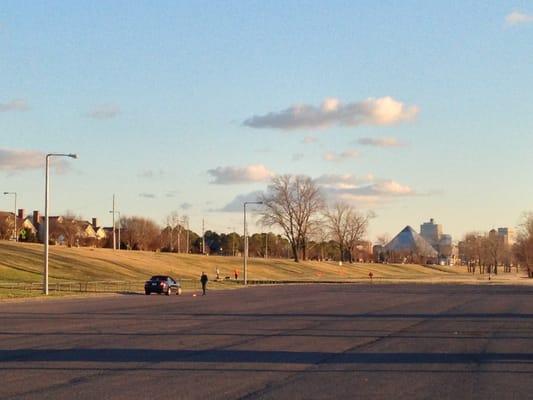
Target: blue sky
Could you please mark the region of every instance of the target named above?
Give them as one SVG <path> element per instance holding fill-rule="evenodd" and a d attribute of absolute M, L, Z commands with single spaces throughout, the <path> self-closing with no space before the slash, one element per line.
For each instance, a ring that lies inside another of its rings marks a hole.
<path fill-rule="evenodd" d="M 220 231 L 242 226 L 241 213 L 228 211 L 233 200 L 265 188 L 272 173 L 306 174 L 321 181 L 332 201 L 341 199 L 376 212 L 370 235 L 394 234 L 408 224 L 416 226 L 433 216 L 458 239 L 465 231 L 517 225 L 522 212 L 532 209 L 531 150 L 533 146 L 533 5 L 529 2 L 446 1 L 218 2 L 131 2 L 3 1 L 0 12 L 0 190 L 18 191 L 20 205 L 28 210 L 43 209 L 43 174 L 40 156 L 47 152 L 78 152 L 80 157 L 53 174 L 52 213 L 70 210 L 87 218 L 98 215 L 107 225 L 112 194 L 116 193 L 122 213 L 150 216 L 160 223 L 173 209 L 190 216 L 192 228 L 199 230 L 203 217 L 207 228 Z M 9 209 L 11 201 L 6 197 L 0 199 L 1 209 Z"/>

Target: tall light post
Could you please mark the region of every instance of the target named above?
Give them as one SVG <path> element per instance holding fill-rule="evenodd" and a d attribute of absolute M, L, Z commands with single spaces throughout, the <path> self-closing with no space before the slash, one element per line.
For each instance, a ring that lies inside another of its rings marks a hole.
<path fill-rule="evenodd" d="M 246 208 L 248 204 L 251 204 L 260 205 L 264 203 L 261 201 L 256 201 L 254 202 L 244 202 L 243 208 L 244 210 L 244 224 L 243 222 L 244 228 L 244 259 L 243 264 L 244 285 L 247 285 L 247 274 L 248 254 L 248 237 L 247 233 L 246 212 Z"/>
<path fill-rule="evenodd" d="M 121 247 L 121 215 L 120 211 L 116 211 L 112 210 L 108 212 L 112 214 L 113 214 L 113 232 L 115 232 L 115 224 L 116 226 L 114 215 L 117 214 L 118 214 L 118 248 L 120 251 Z M 114 239 L 113 247 L 114 245 L 114 250 L 116 247 L 116 242 Z M 115 238 L 115 233 L 114 236 Z"/>
<path fill-rule="evenodd" d="M 49 191 L 49 159 L 52 157 L 69 157 L 75 159 L 79 158 L 77 154 L 50 153 L 46 155 L 45 180 L 45 218 L 44 222 L 45 226 L 44 239 L 44 248 L 45 252 L 44 259 L 44 267 L 43 288 L 43 292 L 46 296 L 49 293 L 48 288 L 49 253 Z"/>
<path fill-rule="evenodd" d="M 7 195 L 14 195 L 14 231 L 15 241 L 18 242 L 17 223 L 17 193 L 15 192 L 7 192 L 7 191 L 2 194 Z"/>

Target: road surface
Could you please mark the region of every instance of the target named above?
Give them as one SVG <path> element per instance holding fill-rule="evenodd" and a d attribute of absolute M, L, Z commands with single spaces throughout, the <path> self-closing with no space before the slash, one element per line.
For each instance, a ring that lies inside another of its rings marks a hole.
<path fill-rule="evenodd" d="M 0 399 L 6 399 L 284 399 L 520 399 L 533 398 L 533 286 L 377 285 L 292 285 L 209 292 L 207 296 L 151 296 L 137 295 L 0 303 Z"/>

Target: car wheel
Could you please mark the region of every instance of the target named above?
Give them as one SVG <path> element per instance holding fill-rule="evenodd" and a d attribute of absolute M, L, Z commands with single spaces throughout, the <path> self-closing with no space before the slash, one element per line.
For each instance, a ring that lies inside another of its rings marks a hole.
<path fill-rule="evenodd" d="M 167 296 L 170 296 L 171 294 L 171 287 L 169 287 L 166 293 Z"/>
<path fill-rule="evenodd" d="M 181 287 L 180 289 L 179 287 L 176 291 L 176 295 L 181 295 L 182 291 Z"/>
<path fill-rule="evenodd" d="M 150 292 L 149 291 L 145 291 L 145 295 L 150 295 Z"/>

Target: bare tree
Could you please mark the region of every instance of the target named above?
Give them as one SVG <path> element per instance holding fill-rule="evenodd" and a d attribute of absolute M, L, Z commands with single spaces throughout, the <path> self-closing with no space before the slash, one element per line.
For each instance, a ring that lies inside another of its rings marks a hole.
<path fill-rule="evenodd" d="M 497 275 L 498 273 L 498 267 L 503 258 L 503 254 L 505 249 L 504 243 L 502 239 L 495 230 L 489 231 L 489 235 L 484 238 L 482 247 L 484 251 L 485 264 L 489 267 L 489 272 L 492 272 Z"/>
<path fill-rule="evenodd" d="M 305 260 L 307 255 L 307 243 L 314 226 L 318 223 L 320 213 L 324 205 L 323 197 L 318 187 L 311 178 L 304 176 L 283 175 L 274 177 L 266 192 L 260 198 L 264 205 L 260 221 L 264 226 L 279 226 L 283 231 L 291 246 L 294 260 L 297 262 L 301 259 Z"/>
<path fill-rule="evenodd" d="M 475 232 L 471 232 L 466 234 L 464 240 L 462 244 L 462 252 L 461 256 L 467 264 L 469 272 L 475 272 L 476 266 L 477 264 L 479 267 L 480 273 L 482 273 L 483 253 L 483 245 L 484 237 L 480 234 Z"/>
<path fill-rule="evenodd" d="M 361 243 L 364 239 L 366 235 L 368 230 L 369 220 L 374 217 L 374 213 L 370 212 L 366 214 L 363 214 L 352 208 L 352 210 L 347 221 L 348 225 L 347 244 L 349 252 L 350 258 L 350 262 L 354 261 L 357 248 Z"/>
<path fill-rule="evenodd" d="M 180 241 L 181 227 L 180 222 L 179 215 L 177 211 L 172 211 L 166 218 L 166 228 L 164 231 L 167 235 L 169 251 L 173 253 L 176 243 L 177 245 L 177 252 L 180 253 Z"/>
<path fill-rule="evenodd" d="M 14 225 L 14 221 L 13 214 L 11 213 L 2 213 L 0 216 L 0 239 L 5 240 L 7 240 L 13 237 Z"/>
<path fill-rule="evenodd" d="M 343 202 L 339 202 L 334 204 L 332 208 L 326 210 L 325 215 L 328 229 L 333 240 L 338 244 L 339 252 L 339 260 L 343 262 L 351 229 L 350 225 L 354 211 L 353 207 Z"/>
<path fill-rule="evenodd" d="M 160 248 L 161 231 L 157 224 L 153 221 L 147 218 L 137 217 L 121 217 L 122 235 L 122 239 L 128 246 L 128 248 L 135 250 L 155 250 Z"/>
<path fill-rule="evenodd" d="M 518 261 L 527 270 L 529 278 L 533 278 L 533 213 L 529 213 L 524 216 L 523 221 L 519 229 L 516 242 L 513 248 L 513 251 Z"/>

